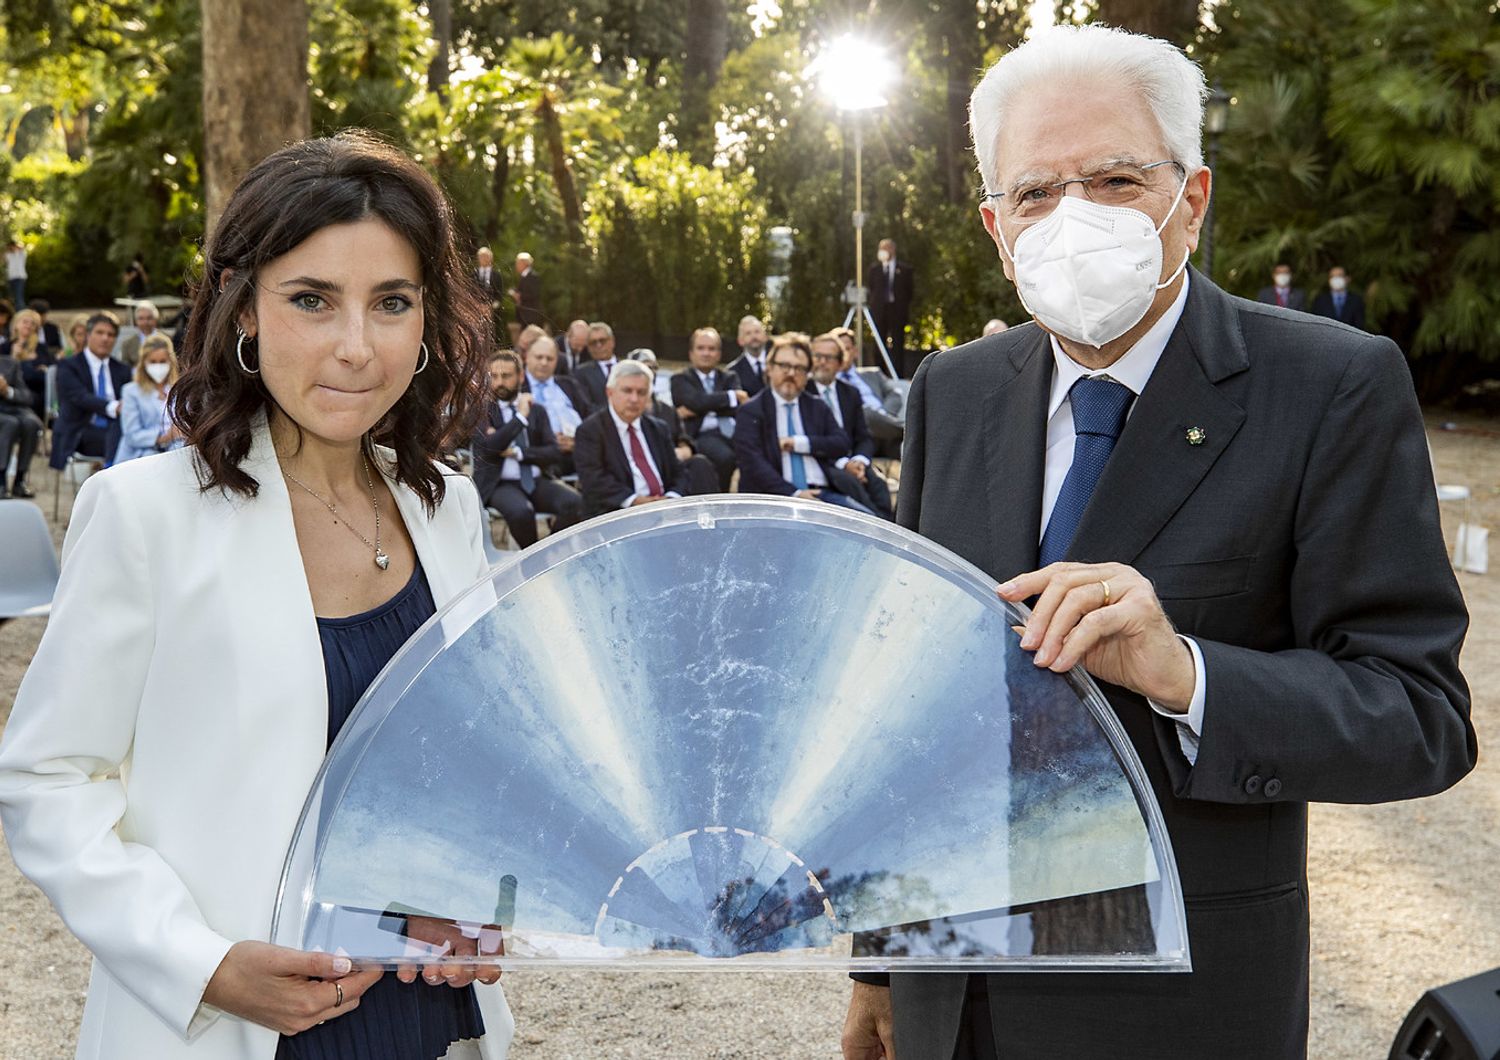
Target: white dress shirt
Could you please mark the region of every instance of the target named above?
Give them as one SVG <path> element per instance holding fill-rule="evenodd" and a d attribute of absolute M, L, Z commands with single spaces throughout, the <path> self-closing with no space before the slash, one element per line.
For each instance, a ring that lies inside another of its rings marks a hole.
<path fill-rule="evenodd" d="M 721 431 L 720 416 L 715 412 L 708 412 L 704 416 L 700 425 L 700 431 Z M 706 393 L 715 393 L 715 375 L 713 371 L 704 372 L 694 369 L 702 384 Z M 730 408 L 736 408 L 738 403 L 738 395 L 732 387 L 728 392 L 730 400 Z"/>
<path fill-rule="evenodd" d="M 521 478 L 519 460 L 513 456 L 506 456 L 503 460 L 500 477 L 501 481 L 510 481 L 519 482 Z M 517 414 L 516 410 L 513 403 L 498 403 L 503 423 L 508 424 Z M 519 451 L 522 447 L 522 440 L 520 435 L 512 442 L 510 448 Z"/>
<path fill-rule="evenodd" d="M 97 392 L 97 383 L 100 367 L 104 367 L 104 378 L 109 404 L 104 414 L 110 418 L 117 418 L 119 411 L 119 404 L 118 395 L 115 390 L 112 375 L 107 366 L 107 360 L 99 358 L 89 350 L 85 348 L 84 353 L 88 366 L 91 391 Z"/>
<path fill-rule="evenodd" d="M 810 442 L 803 426 L 797 401 L 789 402 L 773 391 L 778 439 L 792 438 L 794 446 L 793 451 L 799 454 L 809 455 L 803 462 L 805 477 L 809 488 L 827 487 L 829 483 L 818 461 L 810 456 Z M 789 483 L 794 483 L 792 471 L 791 453 L 783 451 L 782 456 L 782 478 Z M 787 431 L 787 409 L 791 410 L 795 431 Z"/>
<path fill-rule="evenodd" d="M 638 498 L 649 497 L 652 493 L 644 475 L 633 457 L 629 434 L 630 427 L 635 427 L 645 458 L 663 489 L 668 485 L 652 454 L 648 439 L 639 419 L 628 425 L 615 411 L 612 406 L 607 406 L 626 456 L 626 461 L 631 470 L 635 492 L 623 502 L 620 508 L 629 508 Z M 680 493 L 668 490 L 664 495 L 668 497 L 681 497 Z"/>
<path fill-rule="evenodd" d="M 1105 371 L 1093 371 L 1078 364 L 1067 355 L 1054 336 L 1049 339 L 1055 367 L 1048 408 L 1042 518 L 1039 536 L 1044 533 L 1073 458 L 1076 436 L 1068 393 L 1078 379 L 1086 377 L 1106 378 L 1125 386 L 1138 397 L 1145 387 L 1184 311 L 1189 281 L 1185 272 L 1182 288 L 1164 315 L 1135 345 Z M 1180 636 L 1192 654 L 1195 672 L 1193 695 L 1186 715 L 1169 711 L 1149 699 L 1153 710 L 1177 722 L 1179 741 L 1189 764 L 1195 763 L 1202 730 L 1206 693 L 1205 668 L 1201 650 L 1192 638 Z M 1133 412 L 1134 400 L 1126 416 Z"/>
<path fill-rule="evenodd" d="M 547 412 L 551 426 L 556 434 L 573 435 L 581 420 L 581 416 L 564 390 L 556 382 L 554 377 L 544 381 L 538 381 L 528 373 L 527 378 L 530 391 Z"/>
<path fill-rule="evenodd" d="M 742 349 L 741 357 L 755 367 L 757 374 L 761 379 L 765 378 L 767 351 L 763 349 L 758 352 L 753 352 L 748 349 Z"/>
<path fill-rule="evenodd" d="M 839 427 L 845 429 L 852 439 L 852 430 L 844 423 L 837 395 L 836 383 L 823 384 L 814 382 L 820 397 L 830 410 Z M 869 462 L 868 458 L 862 454 L 852 454 L 851 456 L 843 457 L 836 461 L 835 466 L 841 469 L 851 462 L 857 462 L 868 466 Z"/>

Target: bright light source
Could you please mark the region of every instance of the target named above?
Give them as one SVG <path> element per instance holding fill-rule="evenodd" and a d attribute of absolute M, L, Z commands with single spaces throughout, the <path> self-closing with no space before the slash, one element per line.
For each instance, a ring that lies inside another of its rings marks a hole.
<path fill-rule="evenodd" d="M 817 78 L 821 91 L 842 111 L 854 111 L 879 108 L 887 104 L 886 92 L 895 82 L 897 75 L 896 64 L 881 46 L 857 37 L 845 36 L 832 41 L 809 66 L 809 72 Z"/>

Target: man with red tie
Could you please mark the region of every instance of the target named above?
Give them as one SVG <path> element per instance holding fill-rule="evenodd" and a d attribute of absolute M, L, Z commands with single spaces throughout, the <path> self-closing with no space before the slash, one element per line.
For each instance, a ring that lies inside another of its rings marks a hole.
<path fill-rule="evenodd" d="M 707 494 L 717 491 L 717 477 L 712 465 L 702 455 L 680 462 L 665 424 L 645 413 L 651 404 L 653 376 L 649 368 L 637 361 L 618 361 L 606 381 L 606 406 L 581 422 L 575 436 L 574 460 L 588 516 L 676 497 Z"/>
<path fill-rule="evenodd" d="M 1301 311 L 1305 308 L 1305 292 L 1291 287 L 1292 273 L 1290 266 L 1285 263 L 1278 263 L 1273 270 L 1273 285 L 1261 288 L 1257 296 L 1257 301 L 1264 304 L 1275 305 L 1283 308 Z"/>

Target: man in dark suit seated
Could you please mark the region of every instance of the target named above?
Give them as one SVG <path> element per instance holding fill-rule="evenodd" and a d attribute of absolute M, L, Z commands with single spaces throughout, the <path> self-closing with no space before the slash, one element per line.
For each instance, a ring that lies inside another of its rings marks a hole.
<path fill-rule="evenodd" d="M 653 377 L 647 366 L 634 361 L 622 361 L 615 366 L 607 382 L 605 406 L 585 420 L 578 429 L 574 455 L 587 515 L 592 516 L 673 497 L 715 493 L 716 479 L 711 463 L 699 455 L 686 462 L 680 461 L 664 424 L 644 412 L 651 406 Z"/>
<path fill-rule="evenodd" d="M 581 319 L 575 319 L 570 323 L 558 342 L 556 373 L 560 376 L 570 376 L 583 364 L 589 360 L 587 341 L 588 335 L 588 323 Z"/>
<path fill-rule="evenodd" d="M 762 493 L 816 499 L 871 514 L 869 507 L 840 490 L 837 483 L 844 474 L 835 467 L 838 460 L 850 455 L 850 440 L 824 403 L 804 391 L 812 363 L 809 339 L 799 332 L 777 336 L 767 361 L 767 388 L 739 408 L 734 438 L 740 473 L 739 492 Z"/>
<path fill-rule="evenodd" d="M 33 409 L 32 395 L 24 380 L 21 364 L 8 354 L 0 354 L 0 499 L 10 496 L 29 499 L 35 495 L 27 483 L 30 465 L 43 431 L 42 422 Z M 16 453 L 16 473 L 8 491 L 3 473 L 13 448 Z"/>
<path fill-rule="evenodd" d="M 732 441 L 734 430 L 734 412 L 749 396 L 736 377 L 718 367 L 721 357 L 721 340 L 717 331 L 710 327 L 696 329 L 690 338 L 689 370 L 676 373 L 670 380 L 672 401 L 677 408 L 687 410 L 682 415 L 684 431 L 699 453 L 707 457 L 717 470 L 720 492 L 728 492 L 735 467 L 735 453 Z"/>
<path fill-rule="evenodd" d="M 1309 1010 L 1308 803 L 1372 803 L 1434 794 L 1471 770 L 1478 752 L 1459 657 L 1469 617 L 1444 547 L 1424 426 L 1406 361 L 1394 342 L 1227 294 L 1187 264 L 1200 239 L 1212 188 L 1201 145 L 1205 75 L 1172 43 L 1095 24 L 1039 32 L 1000 58 L 973 91 L 970 120 L 984 191 L 980 213 L 1005 275 L 1025 294 L 1032 321 L 926 358 L 909 394 L 897 521 L 981 568 L 1006 602 L 1034 601 L 1017 647 L 1037 666 L 1062 674 L 1079 665 L 1092 675 L 1137 757 L 1171 839 L 1186 911 L 1190 973 L 890 974 L 888 983 L 859 972 L 843 1034 L 844 1056 L 955 1057 L 1075 1058 L 1131 1060 L 1306 1060 Z M 1080 937 L 1125 939 L 1111 894 L 1074 895 Z M 1042 954 L 1064 953 L 1077 939 L 1051 931 L 1031 938 Z M 975 828 L 1005 823 L 1005 805 L 973 807 Z"/>
<path fill-rule="evenodd" d="M 768 353 L 767 333 L 764 323 L 754 315 L 746 315 L 739 322 L 737 332 L 738 357 L 728 365 L 726 370 L 735 375 L 739 381 L 739 387 L 752 397 L 759 393 L 766 385 L 765 364 Z"/>
<path fill-rule="evenodd" d="M 1365 305 L 1362 296 L 1357 292 L 1348 289 L 1348 280 L 1346 272 L 1342 266 L 1334 266 L 1328 273 L 1328 290 L 1320 293 L 1315 299 L 1311 310 L 1313 314 L 1336 320 L 1361 330 L 1365 330 Z"/>
<path fill-rule="evenodd" d="M 838 378 L 858 391 L 865 411 L 867 425 L 877 442 L 895 443 L 887 455 L 899 456 L 899 444 L 904 435 L 904 396 L 881 370 L 867 376 L 858 370 L 858 349 L 853 331 L 845 326 L 832 329 L 829 333 L 837 337 L 843 351 L 844 358 Z"/>
<path fill-rule="evenodd" d="M 837 376 L 843 361 L 843 348 L 833 333 L 826 333 L 811 340 L 813 366 L 806 392 L 824 403 L 832 414 L 837 425 L 851 438 L 851 453 L 835 462 L 835 469 L 843 474 L 834 483 L 840 489 L 885 519 L 894 519 L 888 483 L 871 466 L 876 450 L 876 443 L 868 428 L 859 392 Z"/>
<path fill-rule="evenodd" d="M 588 326 L 587 346 L 590 360 L 578 368 L 572 375 L 582 389 L 592 413 L 603 409 L 607 402 L 606 393 L 608 378 L 616 363 L 615 338 L 612 328 L 605 322 L 595 322 Z"/>
<path fill-rule="evenodd" d="M 60 412 L 55 423 L 50 466 L 60 471 L 74 452 L 99 459 L 105 465 L 111 462 L 121 436 L 119 416 L 120 393 L 131 380 L 131 368 L 110 356 L 119 332 L 118 319 L 111 313 L 101 312 L 90 317 L 86 323 L 86 345 L 81 354 L 61 360 L 54 371 Z"/>
<path fill-rule="evenodd" d="M 582 499 L 576 491 L 552 476 L 563 455 L 545 409 L 530 393 L 518 393 L 522 375 L 519 357 L 509 350 L 494 353 L 489 363 L 489 383 L 495 400 L 487 405 L 485 419 L 473 435 L 474 483 L 485 506 L 499 510 L 514 540 L 523 549 L 537 541 L 536 515 L 551 515 L 553 531 L 561 531 L 582 518 Z"/>

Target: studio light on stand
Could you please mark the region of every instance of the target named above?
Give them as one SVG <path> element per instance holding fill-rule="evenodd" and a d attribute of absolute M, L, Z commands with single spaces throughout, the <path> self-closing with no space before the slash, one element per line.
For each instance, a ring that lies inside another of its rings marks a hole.
<path fill-rule="evenodd" d="M 896 65 L 881 46 L 854 36 L 836 38 L 810 65 L 808 70 L 816 79 L 822 92 L 853 125 L 855 172 L 853 224 L 855 240 L 855 274 L 853 282 L 846 287 L 845 300 L 849 307 L 843 324 L 847 327 L 853 320 L 857 346 L 862 360 L 864 324 L 868 323 L 877 348 L 891 377 L 897 379 L 897 372 L 867 304 L 867 291 L 863 284 L 863 231 L 865 219 L 862 198 L 862 160 L 864 115 L 888 105 L 887 92 L 896 79 Z"/>

